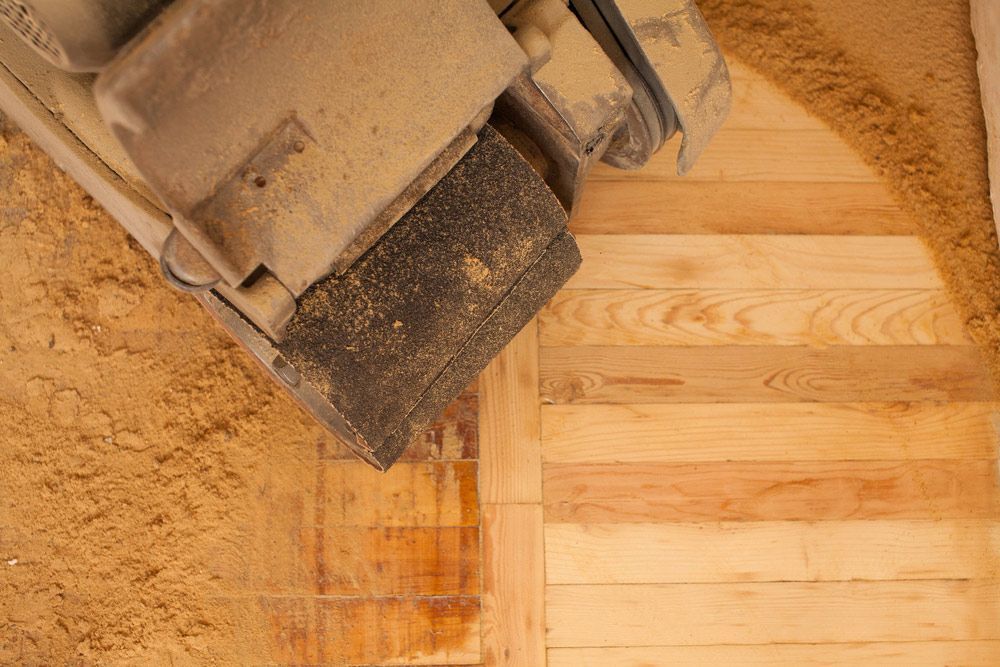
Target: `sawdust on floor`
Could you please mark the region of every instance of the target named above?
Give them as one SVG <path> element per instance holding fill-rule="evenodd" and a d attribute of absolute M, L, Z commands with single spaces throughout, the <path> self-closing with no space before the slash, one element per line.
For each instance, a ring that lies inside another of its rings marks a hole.
<path fill-rule="evenodd" d="M 1000 259 L 989 197 L 985 127 L 979 93 L 975 46 L 970 25 L 968 0 L 738 0 L 698 0 L 718 41 L 728 53 L 757 69 L 843 136 L 887 182 L 902 206 L 912 215 L 916 229 L 929 247 L 946 284 L 974 339 L 980 344 L 995 381 L 1000 383 Z"/>

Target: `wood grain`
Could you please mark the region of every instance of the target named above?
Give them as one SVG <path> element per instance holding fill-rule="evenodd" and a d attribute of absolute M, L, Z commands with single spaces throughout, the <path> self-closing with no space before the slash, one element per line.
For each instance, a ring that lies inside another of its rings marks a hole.
<path fill-rule="evenodd" d="M 550 464 L 545 467 L 545 510 L 547 522 L 576 523 L 757 521 L 801 521 L 867 519 L 995 519 L 998 509 L 996 461 L 917 461 L 863 461 L 791 463 L 627 464 Z"/>
<path fill-rule="evenodd" d="M 893 201 L 882 184 L 876 183 L 832 183 L 819 187 L 810 183 L 780 182 L 700 182 L 681 180 L 663 181 L 592 181 L 587 184 L 579 207 L 570 223 L 571 230 L 579 234 L 799 234 L 826 235 L 856 234 L 875 235 L 909 235 L 915 232 L 912 221 Z"/>
<path fill-rule="evenodd" d="M 661 644 L 678 645 L 954 640 L 1000 640 L 1000 582 L 896 581 L 892 582 L 861 582 L 710 584 L 610 585 L 547 586 L 546 593 L 550 647 L 575 646 L 617 646 Z"/>
<path fill-rule="evenodd" d="M 324 526 L 475 526 L 479 523 L 477 493 L 477 463 L 473 461 L 433 462 L 400 462 L 385 473 L 379 473 L 360 461 L 336 461 L 322 466 L 324 494 Z M 307 502 L 321 502 L 308 498 Z"/>
<path fill-rule="evenodd" d="M 1000 5 L 994 0 L 970 0 L 970 15 L 972 29 L 978 54 L 977 65 L 987 138 L 990 191 L 994 214 L 994 225 L 1000 224 L 1000 216 L 997 211 L 1000 206 L 1000 83 Z"/>
<path fill-rule="evenodd" d="M 707 289 L 701 290 L 564 290 L 558 293 L 540 313 L 540 341 L 542 346 L 595 345 L 692 345 L 805 345 L 822 346 L 849 345 L 967 345 L 973 344 L 946 293 L 938 290 L 768 290 Z"/>
<path fill-rule="evenodd" d="M 479 418 L 482 465 L 480 479 L 481 503 L 511 502 L 518 503 L 541 502 L 541 475 L 540 470 L 537 324 L 533 319 L 484 370 L 480 378 Z"/>
<path fill-rule="evenodd" d="M 770 521 L 734 523 L 596 524 L 548 524 L 545 529 L 546 581 L 550 584 L 624 584 L 822 581 L 940 579 L 997 579 L 1000 575 L 1000 520 L 874 520 L 803 522 Z"/>
<path fill-rule="evenodd" d="M 650 403 L 801 402 L 984 401 L 992 399 L 992 387 L 977 349 L 970 347 L 931 346 L 837 347 L 822 349 L 800 347 L 732 346 L 690 348 L 680 347 L 544 347 L 539 364 L 542 400 L 551 403 Z"/>
<path fill-rule="evenodd" d="M 740 289 L 940 289 L 942 285 L 926 249 L 919 239 L 899 236 L 867 237 L 831 236 L 701 235 L 579 235 L 578 240 L 584 260 L 580 269 L 565 286 L 569 289 L 679 289 L 685 288 Z"/>
<path fill-rule="evenodd" d="M 483 657 L 487 665 L 545 665 L 544 560 L 541 505 L 536 504 L 498 504 L 483 506 Z"/>
<path fill-rule="evenodd" d="M 480 659 L 479 597 L 395 597 L 263 597 L 259 599 L 259 612 L 264 620 L 268 641 L 275 649 L 268 662 L 299 665 L 392 664 L 421 665 L 449 664 L 477 664 Z"/>
<path fill-rule="evenodd" d="M 683 177 L 688 180 L 723 181 L 764 181 L 824 183 L 837 182 L 875 182 L 877 178 L 871 169 L 837 136 L 825 129 L 790 129 L 777 132 L 772 129 L 746 129 L 724 126 L 716 135 L 695 166 Z M 676 153 L 680 142 L 674 142 L 666 147 L 639 171 L 618 170 L 600 163 L 592 171 L 592 179 L 617 181 L 640 180 L 654 181 L 676 178 Z"/>
<path fill-rule="evenodd" d="M 924 404 L 920 403 L 806 403 L 770 404 L 736 403 L 728 404 L 570 405 L 547 405 L 542 408 L 543 457 L 546 462 L 611 463 L 661 463 L 743 461 L 816 461 L 950 459 L 995 459 L 998 454 L 998 437 L 995 425 L 996 405 L 989 403 Z"/>
<path fill-rule="evenodd" d="M 548 653 L 548 667 L 668 667 L 703 667 L 707 665 L 739 665 L 767 667 L 840 667 L 866 665 L 874 667 L 940 667 L 944 665 L 961 665 L 965 667 L 994 667 L 1000 663 L 1000 641 L 984 640 L 980 641 L 896 642 L 689 646 L 651 646 L 596 648 L 569 648 L 551 649 Z"/>
<path fill-rule="evenodd" d="M 271 594 L 326 595 L 349 596 L 429 595 L 462 596 L 479 595 L 479 528 L 475 526 L 447 527 L 395 527 L 309 526 L 291 530 L 270 532 L 265 538 L 269 558 L 267 563 L 255 563 L 251 584 L 255 590 Z"/>

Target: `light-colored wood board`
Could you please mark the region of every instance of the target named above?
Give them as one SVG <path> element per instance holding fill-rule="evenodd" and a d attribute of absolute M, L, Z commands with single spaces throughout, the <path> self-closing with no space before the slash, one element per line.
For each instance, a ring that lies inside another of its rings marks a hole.
<path fill-rule="evenodd" d="M 1000 582 L 929 581 L 713 584 L 601 585 L 546 586 L 549 647 L 805 643 L 834 642 L 989 640 L 1000 639 Z"/>
<path fill-rule="evenodd" d="M 581 268 L 566 284 L 567 289 L 761 289 L 784 288 L 811 289 L 940 289 L 942 284 L 926 248 L 918 238 L 894 236 L 713 235 L 581 235 L 577 238 L 584 260 Z"/>
<path fill-rule="evenodd" d="M 997 461 L 925 460 L 921 461 L 877 461 L 758 463 L 657 464 L 550 464 L 545 467 L 545 517 L 547 522 L 572 523 L 764 521 L 768 520 L 805 521 L 863 519 L 990 519 L 998 517 Z"/>
<path fill-rule="evenodd" d="M 478 526 L 477 463 L 472 461 L 399 462 L 384 474 L 359 461 L 333 461 L 322 465 L 322 484 L 317 484 L 313 493 L 301 499 L 309 508 L 323 505 L 323 521 L 316 524 L 326 526 L 370 526 L 389 527 L 412 526 Z"/>
<path fill-rule="evenodd" d="M 723 127 L 730 129 L 757 129 L 775 132 L 794 130 L 822 130 L 830 132 L 825 124 L 789 98 L 769 81 L 751 71 L 749 67 L 738 61 L 731 59 L 726 59 L 732 86 L 732 107 Z"/>
<path fill-rule="evenodd" d="M 261 629 L 271 650 L 268 663 L 326 665 L 411 665 L 478 664 L 480 660 L 480 600 L 477 596 L 455 597 L 262 597 L 257 600 L 257 613 L 264 623 Z"/>
<path fill-rule="evenodd" d="M 987 138 L 990 193 L 993 206 L 995 225 L 1000 225 L 1000 141 L 1000 4 L 994 0 L 970 0 L 970 18 L 978 54 L 977 65 Z"/>
<path fill-rule="evenodd" d="M 540 357 L 541 398 L 548 403 L 675 403 L 957 401 L 991 401 L 992 386 L 978 351 L 975 347 L 930 346 L 834 347 L 822 349 L 802 347 L 736 346 L 702 347 L 559 347 L 543 348 Z"/>
<path fill-rule="evenodd" d="M 486 665 L 541 666 L 545 663 L 544 559 L 541 505 L 536 504 L 489 504 L 483 506 L 483 559 L 482 632 L 483 657 Z"/>
<path fill-rule="evenodd" d="M 487 367 L 480 376 L 479 389 L 480 493 L 481 503 L 536 503 L 541 501 L 537 323 L 533 319 Z"/>
<path fill-rule="evenodd" d="M 543 459 L 547 462 L 608 463 L 663 463 L 741 461 L 819 461 L 943 459 L 994 459 L 998 457 L 997 431 L 993 421 L 997 414 L 993 403 L 847 403 L 804 403 L 772 404 L 736 403 L 730 404 L 564 405 L 547 405 L 542 408 Z"/>
<path fill-rule="evenodd" d="M 840 643 L 690 646 L 641 646 L 631 647 L 550 649 L 548 653 L 548 667 L 703 667 L 710 665 L 773 667 L 938 667 L 944 665 L 960 665 L 964 667 L 994 667 L 1000 663 L 1000 640 L 973 641 Z"/>
<path fill-rule="evenodd" d="M 707 289 L 701 290 L 562 290 L 540 312 L 540 342 L 542 346 L 597 345 L 665 346 L 696 345 L 969 345 L 973 344 L 946 292 L 939 290 L 882 290 Z"/>
<path fill-rule="evenodd" d="M 277 530 L 264 535 L 262 549 L 268 556 L 267 561 L 252 562 L 251 583 L 253 590 L 268 594 L 334 595 L 343 596 L 433 595 L 478 595 L 480 584 L 479 558 L 480 536 L 479 526 L 443 527 L 358 527 L 311 526 L 285 530 Z"/>
<path fill-rule="evenodd" d="M 693 168 L 683 178 L 689 180 L 720 181 L 831 183 L 836 182 L 876 182 L 877 176 L 835 133 L 822 129 L 742 129 L 723 126 Z M 591 173 L 594 180 L 663 180 L 676 178 L 676 154 L 679 144 L 676 140 L 651 159 L 642 169 L 633 171 L 619 170 L 599 162 Z"/>
<path fill-rule="evenodd" d="M 703 182 L 680 180 L 664 181 L 590 181 L 585 187 L 581 202 L 570 223 L 570 229 L 579 234 L 715 234 L 912 235 L 915 231 L 913 223 L 892 199 L 882 183 L 831 183 L 818 186 L 812 183 Z"/>
<path fill-rule="evenodd" d="M 623 584 L 823 581 L 935 579 L 1000 579 L 1000 519 L 919 521 L 869 520 L 816 522 L 778 521 L 717 523 L 615 524 L 548 524 L 545 529 L 546 577 L 547 584 Z"/>

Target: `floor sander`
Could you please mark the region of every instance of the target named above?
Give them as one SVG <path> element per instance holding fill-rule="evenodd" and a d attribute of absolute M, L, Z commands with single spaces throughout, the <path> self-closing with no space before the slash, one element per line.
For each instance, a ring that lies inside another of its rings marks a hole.
<path fill-rule="evenodd" d="M 196 298 L 296 400 L 361 458 L 384 471 L 576 271 L 582 258 L 567 226 L 589 172 L 598 160 L 621 169 L 638 169 L 679 131 L 678 172 L 688 171 L 726 116 L 732 99 L 727 69 L 694 0 L 0 0 L 0 108 L 119 221 L 159 262 L 165 281 Z"/>

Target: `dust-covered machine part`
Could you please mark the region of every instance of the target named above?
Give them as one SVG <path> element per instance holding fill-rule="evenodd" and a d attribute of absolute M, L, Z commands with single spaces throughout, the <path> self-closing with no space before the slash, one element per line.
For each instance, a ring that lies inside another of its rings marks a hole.
<path fill-rule="evenodd" d="M 0 105 L 101 202 L 158 259 L 168 282 L 193 294 L 303 407 L 370 464 L 384 470 L 575 272 L 581 258 L 567 224 L 591 169 L 600 160 L 622 168 L 640 168 L 678 130 L 683 133 L 677 170 L 687 171 L 728 112 L 730 91 L 724 62 L 692 0 L 223 0 L 0 0 L 0 15 L 12 30 L 0 30 Z"/>

